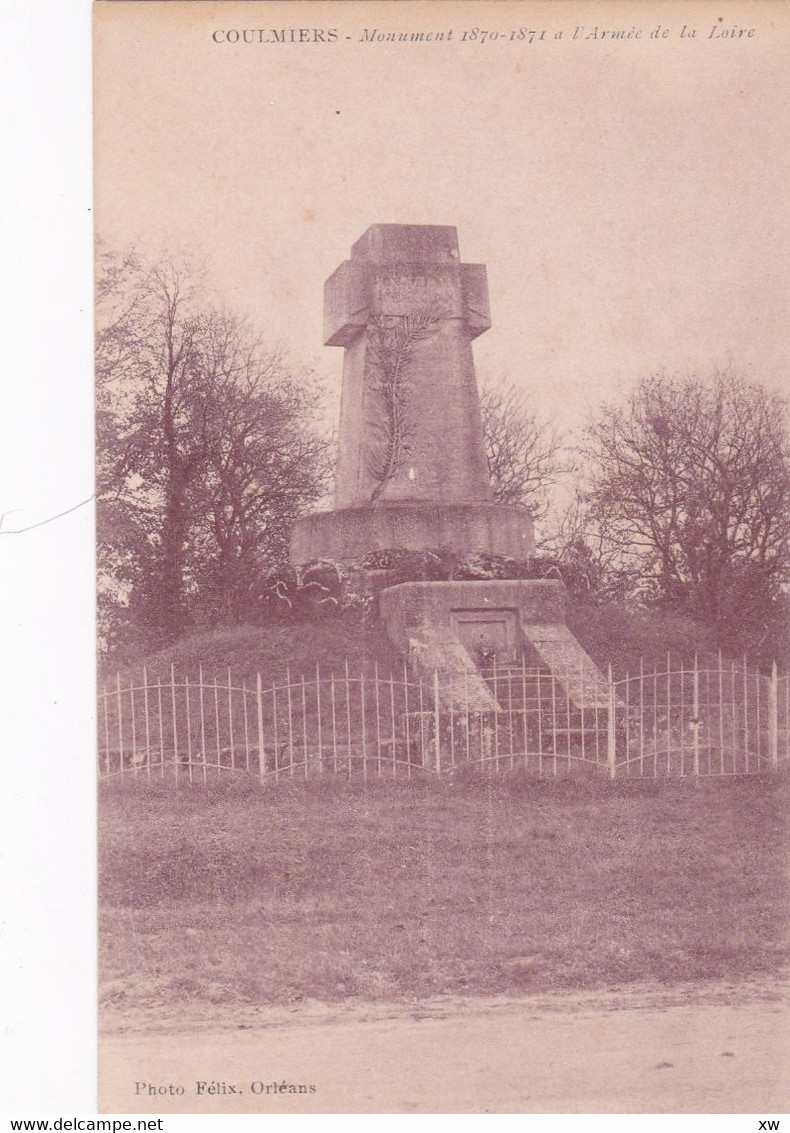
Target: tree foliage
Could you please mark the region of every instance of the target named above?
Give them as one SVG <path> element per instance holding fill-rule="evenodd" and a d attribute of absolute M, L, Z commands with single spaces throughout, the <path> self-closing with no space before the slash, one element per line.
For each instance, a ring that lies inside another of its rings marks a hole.
<path fill-rule="evenodd" d="M 727 371 L 708 378 L 674 378 L 661 373 L 642 381 L 624 405 L 605 405 L 587 435 L 590 483 L 585 499 L 589 529 L 601 548 L 610 572 L 618 573 L 641 596 L 684 609 L 718 629 L 723 644 L 734 644 L 748 626 L 764 625 L 777 613 L 790 566 L 790 453 L 785 402 L 780 396 Z"/>
<path fill-rule="evenodd" d="M 280 351 L 266 348 L 245 322 L 201 300 L 196 274 L 171 263 L 146 265 L 131 255 L 123 259 L 105 253 L 99 260 L 97 295 L 97 400 L 100 593 L 104 595 L 105 632 L 126 621 L 150 640 L 172 640 L 191 626 L 243 620 L 266 570 L 285 555 L 289 527 L 298 514 L 323 494 L 327 470 L 326 444 L 313 425 L 315 398 L 305 375 L 295 374 Z"/>

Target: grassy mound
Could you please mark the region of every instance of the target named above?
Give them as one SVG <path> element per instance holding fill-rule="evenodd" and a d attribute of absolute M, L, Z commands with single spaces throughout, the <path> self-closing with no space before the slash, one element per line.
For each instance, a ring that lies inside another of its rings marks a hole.
<path fill-rule="evenodd" d="M 323 673 L 342 674 L 347 660 L 351 673 L 372 672 L 376 664 L 384 674 L 400 673 L 404 661 L 390 642 L 383 628 L 373 620 L 365 628 L 357 618 L 331 615 L 311 621 L 275 622 L 266 625 L 229 628 L 191 635 L 169 647 L 150 654 L 142 654 L 122 667 L 121 675 L 139 675 L 144 665 L 153 681 L 158 675 L 165 681 L 173 664 L 179 676 L 197 677 L 201 665 L 206 679 L 226 681 L 229 668 L 237 679 L 252 687 L 259 671 L 265 685 L 283 677 L 288 667 L 293 677 L 314 675 L 317 664 Z M 567 623 L 589 654 L 603 668 L 610 662 L 619 673 L 626 669 L 636 673 L 641 657 L 647 666 L 665 666 L 667 654 L 690 661 L 696 655 L 716 655 L 715 642 L 711 631 L 683 616 L 608 605 L 598 606 L 569 602 Z M 107 674 L 115 677 L 116 668 L 111 666 Z"/>
<path fill-rule="evenodd" d="M 373 670 L 376 664 L 385 673 L 402 671 L 403 662 L 382 630 L 375 627 L 363 629 L 358 622 L 337 617 L 329 617 L 311 622 L 273 623 L 263 626 L 223 629 L 187 637 L 171 646 L 127 664 L 121 674 L 138 676 L 145 664 L 150 679 L 168 679 L 171 665 L 179 676 L 197 677 L 201 665 L 206 680 L 226 680 L 229 668 L 236 682 L 253 687 L 259 671 L 265 687 L 282 678 L 288 668 L 293 677 L 314 675 L 318 664 L 323 674 L 342 674 L 347 660 L 352 675 Z"/>

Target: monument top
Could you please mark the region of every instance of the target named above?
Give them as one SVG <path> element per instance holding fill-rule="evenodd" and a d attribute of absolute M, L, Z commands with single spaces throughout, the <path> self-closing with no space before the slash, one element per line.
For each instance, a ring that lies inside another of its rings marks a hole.
<path fill-rule="evenodd" d="M 457 229 L 451 226 L 377 224 L 369 227 L 353 245 L 351 253 L 351 260 L 381 263 L 414 263 L 427 262 L 452 264 L 460 261 Z"/>

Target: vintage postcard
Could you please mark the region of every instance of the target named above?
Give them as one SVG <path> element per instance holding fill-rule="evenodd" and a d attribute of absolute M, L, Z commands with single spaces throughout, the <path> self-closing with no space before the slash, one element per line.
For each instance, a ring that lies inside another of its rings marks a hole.
<path fill-rule="evenodd" d="M 124 2 L 95 4 L 96 393 L 99 652 L 98 723 L 101 1110 L 119 1113 L 759 1113 L 767 1119 L 788 1108 L 790 1036 L 786 1001 L 788 774 L 790 755 L 790 445 L 787 414 L 788 176 L 790 11 L 784 3 L 633 2 Z"/>

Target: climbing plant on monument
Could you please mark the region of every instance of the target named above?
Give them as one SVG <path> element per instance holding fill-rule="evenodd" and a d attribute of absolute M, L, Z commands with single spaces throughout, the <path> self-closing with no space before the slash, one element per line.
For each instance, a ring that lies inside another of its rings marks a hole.
<path fill-rule="evenodd" d="M 440 313 L 432 310 L 422 310 L 399 316 L 375 316 L 367 326 L 367 364 L 374 379 L 371 387 L 376 395 L 376 416 L 372 422 L 374 427 L 367 453 L 368 470 L 376 483 L 371 496 L 372 501 L 378 499 L 388 485 L 405 466 L 412 450 L 414 422 L 410 401 L 410 372 L 417 344 L 437 331 Z"/>

